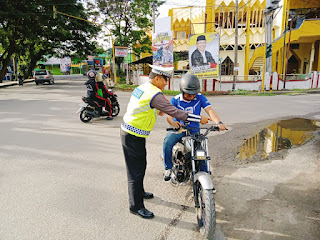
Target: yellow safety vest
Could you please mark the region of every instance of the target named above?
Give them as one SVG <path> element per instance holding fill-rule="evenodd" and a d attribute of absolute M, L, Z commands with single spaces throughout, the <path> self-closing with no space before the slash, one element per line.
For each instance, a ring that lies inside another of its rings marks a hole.
<path fill-rule="evenodd" d="M 123 122 L 121 126 L 122 130 L 136 136 L 141 137 L 148 137 L 154 125 L 160 111 L 151 107 L 151 101 L 155 95 L 162 91 L 161 90 L 149 82 L 147 82 L 134 89 L 131 96 L 130 101 L 127 108 L 127 111 L 123 118 Z"/>

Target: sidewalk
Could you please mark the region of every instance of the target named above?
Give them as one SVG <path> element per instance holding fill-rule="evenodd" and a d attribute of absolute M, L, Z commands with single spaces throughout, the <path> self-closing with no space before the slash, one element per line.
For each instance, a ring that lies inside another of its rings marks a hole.
<path fill-rule="evenodd" d="M 0 82 L 0 88 L 11 86 L 18 85 L 18 81 L 8 81 L 4 80 L 1 84 Z M 25 79 L 24 82 L 24 84 L 31 82 L 34 82 L 34 79 Z"/>

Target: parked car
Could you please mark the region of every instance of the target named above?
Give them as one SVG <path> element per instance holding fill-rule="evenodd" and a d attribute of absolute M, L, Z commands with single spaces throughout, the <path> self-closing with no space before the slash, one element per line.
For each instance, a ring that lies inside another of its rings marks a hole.
<path fill-rule="evenodd" d="M 37 70 L 36 72 L 35 70 L 34 77 L 36 85 L 40 84 L 38 83 L 44 84 L 42 83 L 47 82 L 49 84 L 54 84 L 54 78 L 52 73 L 48 70 Z"/>

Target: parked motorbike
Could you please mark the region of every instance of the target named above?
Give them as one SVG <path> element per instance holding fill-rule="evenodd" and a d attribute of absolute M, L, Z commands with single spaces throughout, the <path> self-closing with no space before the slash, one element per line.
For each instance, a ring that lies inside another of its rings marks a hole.
<path fill-rule="evenodd" d="M 18 80 L 19 86 L 23 86 L 24 80 L 24 79 L 23 75 L 19 74 L 18 76 Z"/>
<path fill-rule="evenodd" d="M 208 138 L 206 137 L 210 131 L 218 131 L 220 130 L 218 126 L 213 126 L 206 128 L 204 127 L 199 129 L 206 129 L 205 133 L 197 133 L 191 136 L 189 129 L 185 126 L 178 129 L 168 128 L 167 131 L 175 130 L 179 132 L 186 131 L 186 136 L 173 147 L 173 154 L 172 159 L 173 165 L 171 177 L 171 183 L 175 186 L 184 185 L 192 182 L 193 188 L 194 203 L 196 209 L 197 221 L 200 232 L 205 238 L 211 239 L 214 235 L 216 223 L 215 204 L 215 200 L 214 196 L 215 190 L 211 180 L 211 174 L 209 161 L 210 159 L 208 147 Z M 200 171 L 200 165 L 207 161 L 207 171 Z"/>
<path fill-rule="evenodd" d="M 79 103 L 80 107 L 77 113 L 80 113 L 80 120 L 85 123 L 86 123 L 90 121 L 94 118 L 98 118 L 104 116 L 109 116 L 109 113 L 107 112 L 102 111 L 102 107 L 95 101 L 91 99 L 86 97 L 82 97 L 82 99 L 83 103 Z M 114 95 L 111 95 L 109 99 L 111 103 L 112 109 L 112 117 L 113 117 L 117 116 L 120 112 L 120 106 L 117 100 L 117 95 L 110 89 L 108 89 L 108 91 L 114 93 Z"/>

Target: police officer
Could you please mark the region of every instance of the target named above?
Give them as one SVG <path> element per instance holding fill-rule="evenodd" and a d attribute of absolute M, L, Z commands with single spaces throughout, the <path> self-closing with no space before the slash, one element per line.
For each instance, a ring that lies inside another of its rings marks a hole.
<path fill-rule="evenodd" d="M 159 114 L 161 117 L 165 113 L 171 116 L 184 121 L 199 122 L 205 124 L 211 119 L 205 116 L 194 115 L 178 109 L 169 103 L 162 93 L 172 74 L 173 67 L 163 67 L 150 65 L 152 70 L 149 76 L 149 81 L 135 88 L 133 92 L 121 125 L 121 139 L 126 165 L 128 185 L 130 212 L 145 218 L 153 218 L 154 214 L 145 208 L 144 203 L 144 199 L 148 199 L 153 198 L 153 194 L 144 191 L 143 180 L 145 175 L 146 165 L 146 139 L 149 135 Z"/>

